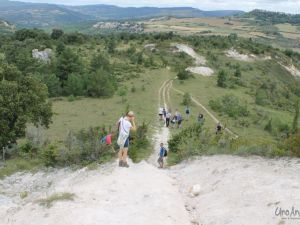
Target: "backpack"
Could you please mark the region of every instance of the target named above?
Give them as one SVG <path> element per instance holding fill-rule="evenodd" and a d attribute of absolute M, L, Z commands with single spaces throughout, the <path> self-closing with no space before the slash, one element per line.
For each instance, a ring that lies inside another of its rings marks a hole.
<path fill-rule="evenodd" d="M 164 147 L 165 152 L 164 153 L 164 157 L 167 157 L 168 153 L 168 152 Z"/>

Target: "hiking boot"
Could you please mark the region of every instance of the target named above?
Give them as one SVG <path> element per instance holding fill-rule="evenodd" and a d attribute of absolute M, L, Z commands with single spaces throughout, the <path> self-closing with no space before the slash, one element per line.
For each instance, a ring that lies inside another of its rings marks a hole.
<path fill-rule="evenodd" d="M 123 167 L 129 168 L 129 166 L 127 162 L 124 162 L 123 165 Z"/>
<path fill-rule="evenodd" d="M 119 167 L 123 167 L 124 165 L 123 161 L 119 161 Z"/>

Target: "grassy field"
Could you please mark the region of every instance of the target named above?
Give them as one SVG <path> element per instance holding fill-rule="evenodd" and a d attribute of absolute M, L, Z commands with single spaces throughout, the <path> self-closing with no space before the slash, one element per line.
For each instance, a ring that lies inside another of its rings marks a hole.
<path fill-rule="evenodd" d="M 51 140 L 64 140 L 69 131 L 76 131 L 94 126 L 104 126 L 115 128 L 117 122 L 128 106 L 130 110 L 133 110 L 136 114 L 137 125 L 145 122 L 150 124 L 150 128 L 156 125 L 157 108 L 158 100 L 158 91 L 164 80 L 165 80 L 173 76 L 172 72 L 166 69 L 161 69 L 157 70 L 146 71 L 140 78 L 134 79 L 123 84 L 127 89 L 127 96 L 123 97 L 126 101 L 122 103 L 122 98 L 116 94 L 113 98 L 105 99 L 84 98 L 70 102 L 66 97 L 58 100 L 53 99 L 53 109 L 54 113 L 53 122 L 49 130 L 45 130 L 45 135 Z M 133 86 L 137 90 L 133 93 L 132 91 Z M 145 89 L 143 92 L 143 85 Z"/>
<path fill-rule="evenodd" d="M 220 119 L 222 123 L 227 125 L 228 128 L 232 130 L 240 136 L 263 142 L 264 140 L 273 141 L 273 137 L 267 132 L 264 129 L 265 124 L 255 124 L 251 123 L 253 119 L 251 115 L 255 115 L 257 110 L 264 111 L 270 118 L 279 119 L 284 123 L 291 124 L 293 119 L 293 114 L 289 112 L 282 111 L 276 110 L 261 106 L 257 106 L 253 97 L 247 94 L 247 89 L 242 87 L 238 87 L 234 89 L 226 89 L 217 87 L 216 82 L 216 76 L 210 77 L 205 77 L 198 75 L 192 79 L 183 83 L 176 81 L 173 86 L 178 89 L 191 94 L 205 106 L 209 108 L 209 101 L 211 100 L 227 94 L 231 94 L 238 97 L 241 102 L 247 102 L 250 113 L 249 118 L 244 118 L 250 122 L 250 127 L 240 127 L 235 119 L 216 113 L 214 113 L 216 117 Z M 207 120 L 206 125 L 211 131 L 215 127 L 215 123 L 206 115 Z M 192 120 L 195 119 L 195 113 L 199 112 L 200 107 L 193 106 L 192 109 L 193 114 Z M 177 94 L 179 93 L 172 92 L 172 98 L 183 98 Z M 252 74 L 246 74 L 250 76 Z"/>

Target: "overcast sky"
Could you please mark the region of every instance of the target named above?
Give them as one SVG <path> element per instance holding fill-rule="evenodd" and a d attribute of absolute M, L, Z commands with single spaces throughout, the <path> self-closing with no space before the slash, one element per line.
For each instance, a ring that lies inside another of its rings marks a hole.
<path fill-rule="evenodd" d="M 233 9 L 237 9 L 247 11 L 257 8 L 262 9 L 277 11 L 287 12 L 300 14 L 300 0 L 243 0 L 239 1 L 235 0 L 22 0 L 20 1 L 33 2 L 54 3 L 58 4 L 73 5 L 98 4 L 108 4 L 122 6 L 153 6 L 162 7 L 185 6 L 189 6 L 205 10 Z"/>

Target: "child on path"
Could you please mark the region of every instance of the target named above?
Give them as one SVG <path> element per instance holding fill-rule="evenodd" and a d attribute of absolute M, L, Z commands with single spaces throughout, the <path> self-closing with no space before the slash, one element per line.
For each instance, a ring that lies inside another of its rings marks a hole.
<path fill-rule="evenodd" d="M 165 148 L 163 143 L 161 143 L 160 146 L 159 159 L 158 157 L 159 168 L 163 168 L 164 166 L 164 157 L 168 156 L 167 155 L 167 151 L 166 148 Z"/>

